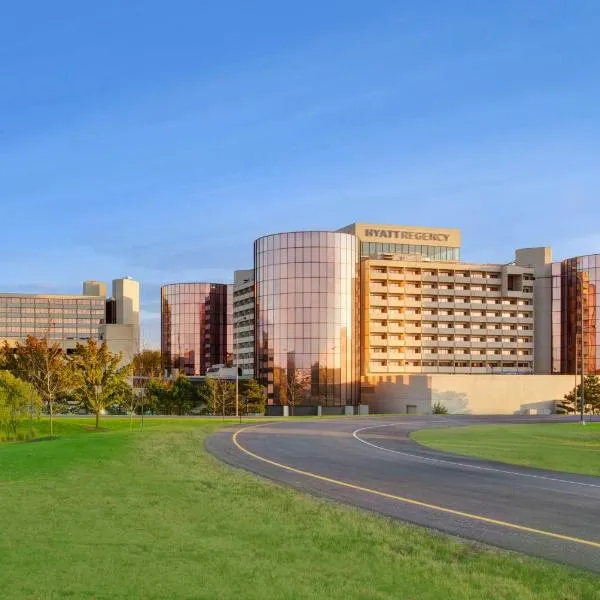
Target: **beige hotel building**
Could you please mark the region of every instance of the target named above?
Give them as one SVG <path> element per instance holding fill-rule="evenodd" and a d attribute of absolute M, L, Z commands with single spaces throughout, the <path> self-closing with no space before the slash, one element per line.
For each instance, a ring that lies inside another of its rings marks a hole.
<path fill-rule="evenodd" d="M 533 268 L 511 264 L 502 265 L 461 263 L 457 260 L 436 260 L 418 254 L 382 252 L 361 260 L 361 306 L 362 316 L 361 375 L 418 373 L 491 374 L 531 374 L 534 368 Z M 385 226 L 389 233 L 403 237 L 409 235 L 415 239 L 425 241 L 433 248 L 453 248 L 457 257 L 460 247 L 460 232 L 453 230 Z M 378 229 L 357 225 L 357 234 L 364 243 L 371 244 L 369 234 Z"/>

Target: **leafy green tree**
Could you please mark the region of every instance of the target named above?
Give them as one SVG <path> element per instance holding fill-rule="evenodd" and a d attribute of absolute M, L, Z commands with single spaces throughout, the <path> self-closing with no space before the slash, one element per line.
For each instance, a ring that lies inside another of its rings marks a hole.
<path fill-rule="evenodd" d="M 10 347 L 5 341 L 1 357 L 3 368 L 10 372 L 17 377 L 31 384 L 47 406 L 50 419 L 50 435 L 53 436 L 53 418 L 55 402 L 71 393 L 74 385 L 72 374 L 66 359 L 65 353 L 58 343 L 49 343 L 48 338 L 39 339 L 29 335 L 24 343 L 17 342 L 14 348 Z"/>
<path fill-rule="evenodd" d="M 585 412 L 591 412 L 594 414 L 600 413 L 600 378 L 595 375 L 587 375 L 584 380 L 584 394 Z M 565 395 L 563 400 L 556 405 L 556 412 L 559 414 L 569 414 L 581 412 L 581 384 L 578 384 L 575 388 Z"/>
<path fill-rule="evenodd" d="M 185 375 L 179 375 L 172 384 L 170 391 L 172 398 L 172 403 L 177 412 L 178 415 L 184 415 L 199 404 L 200 399 L 195 386 L 191 382 Z"/>
<path fill-rule="evenodd" d="M 74 379 L 76 395 L 83 404 L 96 415 L 96 428 L 99 429 L 100 413 L 113 403 L 122 385 L 132 373 L 132 364 L 121 366 L 122 354 L 112 354 L 105 341 L 100 344 L 90 337 L 85 344 L 78 344 L 70 359 Z"/>
<path fill-rule="evenodd" d="M 444 415 L 448 413 L 448 409 L 447 408 L 443 403 L 438 401 L 438 402 L 434 403 L 433 407 L 432 408 L 432 414 L 440 414 Z"/>
<path fill-rule="evenodd" d="M 265 388 L 258 383 L 254 378 L 249 380 L 240 380 L 239 385 L 239 393 L 245 413 L 264 414 L 267 397 Z"/>
<path fill-rule="evenodd" d="M 210 413 L 210 408 L 213 397 L 213 388 L 210 383 L 212 380 L 208 378 L 205 378 L 195 385 L 196 392 L 199 404 L 204 412 L 209 411 Z"/>
<path fill-rule="evenodd" d="M 173 410 L 173 400 L 171 392 L 172 383 L 170 381 L 159 378 L 148 380 L 145 393 L 145 400 L 148 406 L 154 411 L 163 414 L 171 414 Z"/>
<path fill-rule="evenodd" d="M 17 437 L 17 430 L 19 422 L 25 418 L 29 412 L 31 416 L 33 408 L 37 413 L 41 406 L 41 399 L 35 390 L 32 385 L 18 378 L 8 371 L 0 371 L 0 426 L 4 431 L 8 439 Z M 30 426 L 30 437 L 32 435 Z"/>

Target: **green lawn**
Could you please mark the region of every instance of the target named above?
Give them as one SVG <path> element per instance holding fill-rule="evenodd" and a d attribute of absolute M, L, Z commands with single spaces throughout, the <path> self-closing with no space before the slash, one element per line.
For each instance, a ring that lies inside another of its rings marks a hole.
<path fill-rule="evenodd" d="M 600 423 L 588 423 L 584 426 L 578 423 L 550 423 L 546 424 L 502 425 L 477 425 L 462 427 L 427 429 L 414 432 L 411 437 L 421 444 L 440 450 L 504 462 L 553 470 L 600 476 Z"/>
<path fill-rule="evenodd" d="M 577 599 L 598 597 L 599 577 L 545 562 L 462 542 L 300 494 L 223 465 L 203 450 L 204 439 L 222 423 L 212 420 L 148 419 L 146 430 L 130 432 L 127 420 L 106 419 L 103 425 L 112 431 L 89 432 L 93 419 L 61 419 L 57 427 L 61 439 L 0 445 L 0 590 L 3 598 L 124 598 L 288 599 L 411 598 L 448 599 L 462 598 Z"/>

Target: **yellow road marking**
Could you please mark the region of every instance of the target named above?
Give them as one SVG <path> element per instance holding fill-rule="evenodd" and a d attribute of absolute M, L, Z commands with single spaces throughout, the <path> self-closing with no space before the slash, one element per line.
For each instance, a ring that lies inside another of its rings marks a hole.
<path fill-rule="evenodd" d="M 453 509 L 365 487 L 295 468 L 261 456 L 247 449 L 239 443 L 238 438 L 240 433 L 258 428 L 263 425 L 257 425 L 238 430 L 232 435 L 232 441 L 239 450 L 257 460 L 288 471 L 322 481 L 404 503 L 452 515 L 507 528 L 588 546 L 600 549 L 600 542 L 593 541 L 534 528 Z"/>

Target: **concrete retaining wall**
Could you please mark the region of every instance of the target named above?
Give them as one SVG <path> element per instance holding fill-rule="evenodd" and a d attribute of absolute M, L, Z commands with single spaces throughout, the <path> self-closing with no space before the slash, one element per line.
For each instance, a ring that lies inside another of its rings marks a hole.
<path fill-rule="evenodd" d="M 574 377 L 570 375 L 454 375 L 431 374 L 433 375 L 406 375 L 379 377 L 370 377 L 362 383 L 362 402 L 369 405 L 372 413 L 430 413 L 434 404 L 438 402 L 444 405 L 450 414 L 541 414 L 554 411 L 555 403 L 574 387 Z"/>

